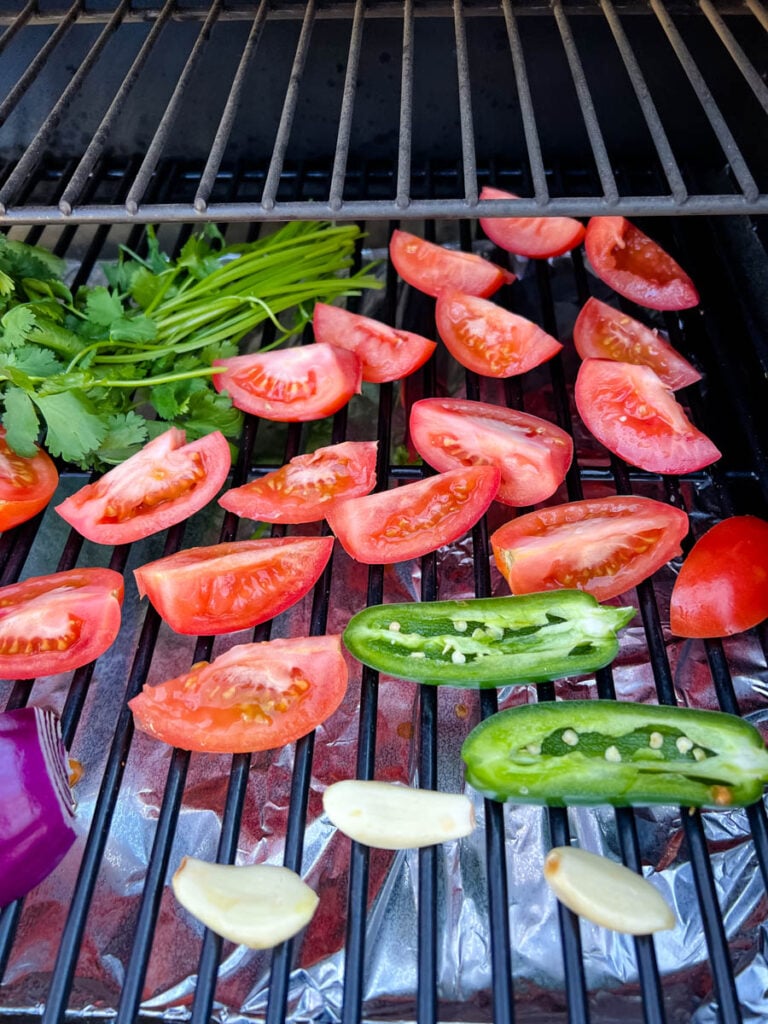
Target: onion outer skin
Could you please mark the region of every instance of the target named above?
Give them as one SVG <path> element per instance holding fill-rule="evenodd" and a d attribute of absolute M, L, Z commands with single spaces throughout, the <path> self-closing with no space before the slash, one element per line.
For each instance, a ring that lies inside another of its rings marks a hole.
<path fill-rule="evenodd" d="M 25 895 L 51 873 L 72 846 L 77 834 L 74 825 L 76 805 L 68 782 L 68 764 L 58 716 L 50 710 L 34 707 L 27 707 L 0 714 L 0 906 L 4 906 Z"/>

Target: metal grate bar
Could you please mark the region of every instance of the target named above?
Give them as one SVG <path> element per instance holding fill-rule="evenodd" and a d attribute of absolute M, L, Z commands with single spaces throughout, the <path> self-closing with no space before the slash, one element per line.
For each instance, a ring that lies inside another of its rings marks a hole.
<path fill-rule="evenodd" d="M 28 0 L 26 5 L 14 18 L 0 38 L 0 54 L 4 51 L 7 45 L 27 23 L 35 12 L 38 5 L 36 0 Z"/>
<path fill-rule="evenodd" d="M 751 88 L 764 110 L 768 113 L 768 89 L 757 70 L 748 58 L 717 10 L 711 0 L 699 0 L 699 6 L 706 16 Z"/>
<path fill-rule="evenodd" d="M 571 72 L 594 159 L 604 196 L 608 204 L 612 205 L 617 202 L 619 194 L 602 133 L 582 64 L 564 8 L 560 0 L 553 0 L 552 8 L 559 29 Z"/>
<path fill-rule="evenodd" d="M 454 0 L 454 27 L 456 43 L 456 55 L 458 79 L 459 110 L 460 122 L 464 195 L 468 204 L 472 205 L 476 204 L 478 196 L 474 129 L 472 109 L 470 77 L 465 23 L 463 13 L 462 0 Z"/>
<path fill-rule="evenodd" d="M 261 37 L 268 10 L 267 0 L 261 0 L 256 13 L 232 83 L 213 143 L 210 150 L 194 199 L 195 210 L 199 213 L 204 213 L 216 180 L 240 105 L 248 69 Z"/>
<path fill-rule="evenodd" d="M 348 52 L 348 56 L 336 144 L 335 148 L 329 196 L 329 204 L 331 208 L 338 211 L 342 208 L 345 176 L 350 145 L 352 120 L 356 93 L 362 44 L 365 8 L 364 0 L 356 0 Z"/>
<path fill-rule="evenodd" d="M 744 0 L 744 5 L 758 20 L 766 31 L 768 31 L 768 12 L 758 0 Z"/>
<path fill-rule="evenodd" d="M 541 145 L 526 67 L 525 57 L 511 0 L 501 0 L 512 59 L 520 110 L 526 142 L 526 150 L 534 187 L 534 195 L 538 203 L 544 204 L 550 199 L 541 149 Z"/>
<path fill-rule="evenodd" d="M 286 94 L 261 201 L 265 210 L 274 209 L 278 189 L 299 96 L 301 81 L 306 63 L 315 17 L 315 0 L 308 0 Z"/>
<path fill-rule="evenodd" d="M 402 61 L 401 76 L 401 91 L 399 117 L 396 188 L 396 206 L 400 209 L 405 209 L 410 205 L 413 99 L 414 49 L 414 13 L 413 0 L 404 0 L 403 9 Z"/>
<path fill-rule="evenodd" d="M 670 15 L 660 0 L 649 0 L 649 4 L 659 21 L 672 47 L 675 52 L 729 162 L 730 168 L 747 200 L 753 200 L 759 195 L 759 189 L 752 175 L 729 127 L 691 54 Z"/>
<path fill-rule="evenodd" d="M 137 81 L 146 62 L 175 6 L 176 0 L 166 0 L 162 9 L 118 90 L 61 197 L 58 204 L 61 212 L 66 216 L 70 215 L 75 204 L 79 201 L 87 182 L 92 175 L 97 162 L 103 155 L 113 127 L 121 115 L 130 92 Z"/>
<path fill-rule="evenodd" d="M 140 168 L 126 198 L 125 205 L 128 214 L 135 215 L 145 194 L 167 142 L 167 138 L 184 101 L 184 94 L 191 81 L 193 73 L 205 49 L 211 32 L 217 20 L 223 0 L 214 0 L 189 55 L 143 160 Z"/>
<path fill-rule="evenodd" d="M 36 166 L 41 162 L 48 142 L 54 130 L 58 125 L 69 104 L 81 87 L 109 40 L 115 33 L 130 5 L 130 0 L 121 0 L 121 2 L 91 48 L 41 126 L 37 131 L 32 141 L 0 190 L 0 213 L 4 213 L 9 202 L 12 202 L 17 192 L 29 178 Z"/>

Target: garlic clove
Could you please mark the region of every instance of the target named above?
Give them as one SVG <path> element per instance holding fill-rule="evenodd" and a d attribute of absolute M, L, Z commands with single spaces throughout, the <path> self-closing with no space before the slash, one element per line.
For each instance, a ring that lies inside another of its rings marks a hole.
<path fill-rule="evenodd" d="M 393 783 L 362 780 L 346 780 L 329 785 L 323 796 L 324 809 L 334 825 L 353 840 L 368 846 L 392 850 L 424 847 L 463 837 L 472 832 L 475 826 L 474 808 L 468 796 L 409 787 Z"/>
<path fill-rule="evenodd" d="M 256 949 L 271 948 L 297 934 L 312 918 L 319 901 L 317 894 L 293 871 L 282 866 L 264 864 L 240 866 L 212 863 L 185 856 L 172 879 L 173 893 L 183 907 L 210 929 L 226 939 Z"/>
<path fill-rule="evenodd" d="M 676 921 L 674 913 L 657 889 L 645 878 L 621 864 L 607 858 L 578 848 L 568 846 L 553 848 L 547 855 L 544 865 L 544 877 L 559 900 L 577 914 L 599 925 L 623 933 L 641 935 L 674 928 Z"/>

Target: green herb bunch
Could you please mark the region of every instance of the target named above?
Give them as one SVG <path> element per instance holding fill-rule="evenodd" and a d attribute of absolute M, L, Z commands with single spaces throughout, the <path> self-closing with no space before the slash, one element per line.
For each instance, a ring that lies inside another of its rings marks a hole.
<path fill-rule="evenodd" d="M 188 441 L 217 430 L 234 439 L 240 431 L 241 415 L 212 385 L 212 360 L 237 354 L 240 341 L 269 319 L 275 326 L 275 339 L 269 347 L 284 343 L 310 321 L 315 301 L 329 301 L 380 284 L 367 267 L 353 273 L 354 248 L 361 234 L 355 225 L 335 226 L 327 222 L 294 222 L 252 243 L 227 246 L 220 232 L 211 224 L 189 238 L 175 260 L 161 252 L 154 230 L 147 228 L 147 256 L 123 249 L 117 262 L 103 267 L 108 285 L 83 286 L 73 295 L 65 283 L 65 263 L 46 249 L 0 237 L 0 400 L 8 444 L 20 455 L 31 456 L 41 439 L 50 454 L 85 469 L 102 469 L 127 459 L 149 439 L 174 425 L 186 429 Z"/>

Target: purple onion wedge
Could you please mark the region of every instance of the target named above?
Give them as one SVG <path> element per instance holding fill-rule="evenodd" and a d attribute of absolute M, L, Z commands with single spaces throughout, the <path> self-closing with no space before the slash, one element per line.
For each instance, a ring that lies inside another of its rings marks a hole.
<path fill-rule="evenodd" d="M 67 755 L 62 741 L 59 718 L 51 711 L 35 707 L 27 707 L 0 714 L 0 906 L 4 906 L 27 893 L 48 876 L 63 858 L 75 840 L 75 803 L 69 784 Z"/>

